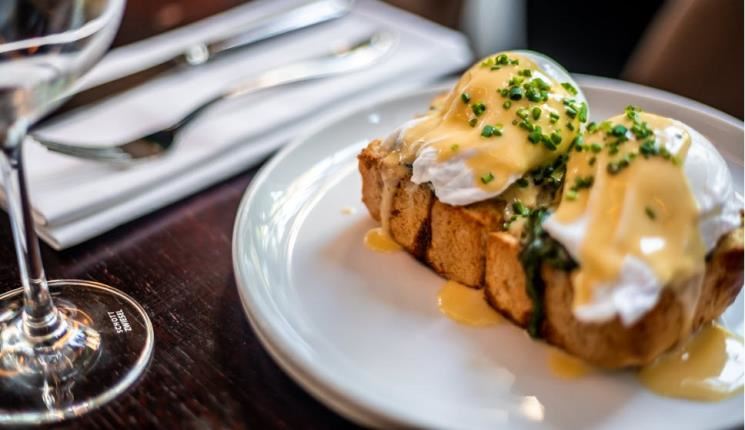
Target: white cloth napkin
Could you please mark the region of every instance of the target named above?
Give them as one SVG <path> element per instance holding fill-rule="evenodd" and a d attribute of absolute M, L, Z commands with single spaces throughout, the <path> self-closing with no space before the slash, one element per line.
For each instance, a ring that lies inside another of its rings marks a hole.
<path fill-rule="evenodd" d="M 320 112 L 358 107 L 375 97 L 426 84 L 436 78 L 463 68 L 471 62 L 471 53 L 465 40 L 460 34 L 374 0 L 359 0 L 350 15 L 340 19 L 262 43 L 208 65 L 151 81 L 126 93 L 72 114 L 68 119 L 37 131 L 42 136 L 76 144 L 115 144 L 169 125 L 196 105 L 235 82 L 255 75 L 270 68 L 327 52 L 338 45 L 359 40 L 382 28 L 397 34 L 400 41 L 392 54 L 367 70 L 338 77 L 268 90 L 215 106 L 179 136 L 177 147 L 164 158 L 146 162 L 124 169 L 54 154 L 29 139 L 26 146 L 27 173 L 40 236 L 55 249 L 68 248 L 195 192 L 248 168 L 288 141 L 313 125 Z M 301 1 L 260 1 L 239 7 L 189 26 L 114 50 L 86 77 L 83 87 L 123 76 L 144 65 L 152 64 L 198 41 L 210 40 L 235 31 L 241 24 Z"/>

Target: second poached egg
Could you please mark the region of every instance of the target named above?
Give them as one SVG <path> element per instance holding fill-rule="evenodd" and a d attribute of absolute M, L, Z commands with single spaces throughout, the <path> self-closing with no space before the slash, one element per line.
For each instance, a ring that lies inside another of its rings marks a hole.
<path fill-rule="evenodd" d="M 693 312 L 705 270 L 705 257 L 714 247 L 721 236 L 740 225 L 740 212 L 729 172 L 725 162 L 711 143 L 697 131 L 679 121 L 643 112 L 629 106 L 624 114 L 609 119 L 587 133 L 573 149 L 568 161 L 563 195 L 558 208 L 544 223 L 543 228 L 567 249 L 580 266 L 571 274 L 574 293 L 574 314 L 579 320 L 601 322 L 619 316 L 623 324 L 630 325 L 637 321 L 657 304 L 663 288 L 673 288 L 688 312 Z"/>

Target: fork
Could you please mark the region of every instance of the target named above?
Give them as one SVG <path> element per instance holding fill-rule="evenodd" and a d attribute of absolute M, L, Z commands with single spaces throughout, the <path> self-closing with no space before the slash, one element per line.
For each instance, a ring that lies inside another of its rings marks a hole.
<path fill-rule="evenodd" d="M 263 90 L 289 84 L 325 78 L 361 70 L 376 63 L 392 50 L 398 38 L 389 32 L 378 32 L 344 49 L 314 58 L 293 63 L 269 70 L 256 77 L 239 83 L 202 103 L 171 125 L 166 128 L 115 146 L 80 146 L 43 138 L 37 135 L 30 136 L 36 141 L 52 151 L 74 157 L 116 164 L 124 164 L 161 157 L 174 147 L 179 133 L 198 118 L 201 114 L 216 104 L 225 100 L 232 99 Z"/>

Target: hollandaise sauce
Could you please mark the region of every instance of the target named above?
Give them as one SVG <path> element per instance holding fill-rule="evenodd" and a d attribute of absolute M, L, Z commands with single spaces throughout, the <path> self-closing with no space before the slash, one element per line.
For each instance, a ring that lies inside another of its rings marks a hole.
<path fill-rule="evenodd" d="M 521 53 L 507 52 L 484 59 L 465 72 L 457 84 L 444 98 L 434 103 L 429 113 L 410 124 L 399 136 L 398 152 L 401 163 L 410 164 L 426 150 L 434 150 L 437 163 L 453 159 L 462 159 L 476 186 L 486 191 L 498 193 L 533 169 L 549 164 L 565 151 L 580 131 L 580 123 L 587 119 L 587 104 L 577 98 L 578 91 L 570 82 L 557 82 L 527 56 Z"/>
<path fill-rule="evenodd" d="M 677 349 L 659 358 L 652 364 L 639 371 L 639 379 L 648 389 L 660 395 L 701 401 L 719 401 L 743 393 L 743 361 L 745 357 L 743 349 L 743 339 L 715 323 L 711 323 Z"/>
<path fill-rule="evenodd" d="M 440 290 L 438 296 L 438 303 L 440 311 L 456 322 L 471 326 L 488 326 L 498 324 L 501 320 L 501 316 L 493 309 L 489 305 L 486 301 L 483 290 L 468 287 L 453 281 L 448 281 Z"/>
<path fill-rule="evenodd" d="M 383 253 L 399 251 L 402 247 L 397 243 L 396 243 L 382 227 L 377 227 L 369 230 L 364 237 L 364 243 L 367 248 L 374 251 Z"/>
<path fill-rule="evenodd" d="M 582 360 L 556 348 L 550 348 L 548 356 L 548 362 L 549 368 L 554 375 L 563 379 L 576 379 L 584 376 L 593 371 L 593 367 Z"/>
<path fill-rule="evenodd" d="M 564 225 L 583 221 L 587 232 L 580 247 L 580 268 L 573 273 L 574 307 L 581 306 L 591 301 L 596 287 L 606 281 L 617 279 L 625 258 L 632 256 L 648 265 L 661 285 L 679 284 L 703 273 L 705 266 L 705 247 L 699 233 L 697 205 L 682 166 L 691 143 L 691 137 L 682 124 L 667 118 L 640 112 L 630 106 L 624 115 L 614 117 L 589 130 L 585 138 L 576 140 L 568 163 L 563 195 L 554 217 Z M 691 311 L 698 296 L 692 298 Z"/>

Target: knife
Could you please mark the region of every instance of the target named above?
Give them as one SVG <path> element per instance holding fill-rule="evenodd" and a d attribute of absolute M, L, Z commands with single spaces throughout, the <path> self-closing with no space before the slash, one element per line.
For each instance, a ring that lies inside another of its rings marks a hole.
<path fill-rule="evenodd" d="M 73 109 L 128 90 L 173 69 L 187 67 L 197 67 L 240 50 L 255 43 L 345 16 L 351 10 L 354 0 L 314 0 L 258 19 L 247 24 L 241 33 L 208 43 L 199 43 L 188 47 L 182 51 L 155 64 L 134 72 L 121 78 L 99 84 L 85 89 L 75 94 L 61 107 L 54 112 L 53 117 Z"/>

